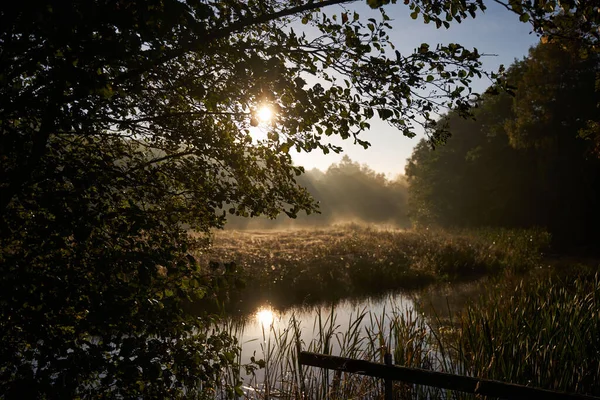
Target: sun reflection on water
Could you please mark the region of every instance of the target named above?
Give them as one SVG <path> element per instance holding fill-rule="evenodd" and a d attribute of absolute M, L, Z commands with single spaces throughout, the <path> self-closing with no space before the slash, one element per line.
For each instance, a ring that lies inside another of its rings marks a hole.
<path fill-rule="evenodd" d="M 256 315 L 256 320 L 265 328 L 270 328 L 274 321 L 274 314 L 271 308 L 261 308 L 256 312 L 255 317 Z"/>

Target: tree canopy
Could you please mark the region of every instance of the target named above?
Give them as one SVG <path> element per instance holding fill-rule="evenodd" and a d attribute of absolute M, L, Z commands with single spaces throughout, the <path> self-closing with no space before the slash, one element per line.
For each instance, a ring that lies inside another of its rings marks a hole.
<path fill-rule="evenodd" d="M 599 53 L 582 54 L 581 47 L 556 40 L 544 42 L 531 49 L 528 57 L 513 64 L 507 72 L 507 79 L 517 88 L 514 97 L 506 93 L 495 96 L 485 95 L 479 101 L 474 120 L 464 120 L 451 113 L 446 118 L 452 135 L 444 146 L 440 146 L 433 152 L 425 141 L 418 145 L 407 166 L 413 217 L 421 223 L 437 223 L 448 226 L 541 226 L 549 228 L 557 245 L 582 245 L 595 243 L 600 233 L 598 226 L 600 215 L 597 208 L 600 180 L 600 162 L 595 141 L 588 136 L 590 127 L 598 124 L 598 107 L 600 95 L 595 86 L 600 68 Z"/>
<path fill-rule="evenodd" d="M 186 314 L 185 303 L 204 297 L 215 283 L 233 271 L 231 265 L 200 266 L 193 254 L 203 242 L 189 232 L 206 232 L 225 223 L 224 211 L 243 216 L 295 214 L 315 211 L 315 203 L 295 179 L 303 170 L 291 164 L 290 151 L 340 151 L 322 142 L 323 136 L 338 135 L 368 147 L 359 135 L 376 115 L 411 137 L 417 124 L 433 126 L 439 111 L 450 108 L 463 115 L 474 103 L 468 84 L 482 74 L 478 51 L 455 44 L 433 46 L 423 43 L 413 54 L 399 54 L 388 40 L 389 22 L 383 7 L 379 18 L 366 20 L 345 8 L 332 7 L 352 1 L 234 1 L 170 0 L 124 1 L 92 0 L 67 2 L 50 0 L 42 3 L 13 2 L 0 5 L 0 250 L 0 395 L 6 397 L 68 398 L 77 397 L 186 397 L 200 391 L 209 393 L 222 365 L 234 361 L 236 348 L 227 335 L 207 334 L 207 321 Z M 407 0 L 411 15 L 442 27 L 471 16 L 484 8 L 483 2 L 462 0 Z M 506 5 L 522 15 L 530 15 L 537 31 L 552 23 L 558 2 L 548 1 L 539 6 L 512 0 Z M 264 103 L 272 107 L 276 116 L 264 141 L 252 141 L 251 128 L 258 123 L 255 110 Z M 585 10 L 573 2 L 564 12 L 579 14 Z M 368 0 L 374 9 L 389 1 Z M 310 35 L 299 30 L 303 24 L 311 28 Z"/>

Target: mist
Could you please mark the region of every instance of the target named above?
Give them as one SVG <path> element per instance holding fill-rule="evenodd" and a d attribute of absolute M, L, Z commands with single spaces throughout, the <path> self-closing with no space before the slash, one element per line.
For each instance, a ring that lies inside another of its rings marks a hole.
<path fill-rule="evenodd" d="M 407 229 L 410 225 L 408 214 L 408 187 L 403 175 L 399 175 L 393 179 L 388 179 L 385 175 L 374 171 L 366 165 L 353 162 L 348 156 L 344 156 L 340 162 L 332 165 L 324 172 L 317 169 L 309 170 L 298 178 L 298 183 L 306 188 L 319 203 L 320 214 L 300 214 L 297 218 L 293 219 L 284 214 L 275 219 L 270 219 L 263 217 L 250 219 L 236 216 L 229 216 L 225 229 L 277 229 L 323 227 L 341 223 L 375 224 Z"/>

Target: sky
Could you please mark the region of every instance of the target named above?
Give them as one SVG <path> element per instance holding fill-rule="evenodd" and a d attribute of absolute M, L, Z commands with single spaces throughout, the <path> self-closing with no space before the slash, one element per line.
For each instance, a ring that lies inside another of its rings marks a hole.
<path fill-rule="evenodd" d="M 454 23 L 447 29 L 436 29 L 434 24 L 425 24 L 422 19 L 411 20 L 409 7 L 400 3 L 387 7 L 386 11 L 391 20 L 390 39 L 402 54 L 411 52 L 425 42 L 433 47 L 437 44 L 458 43 L 468 48 L 477 48 L 480 54 L 493 54 L 498 56 L 487 56 L 482 58 L 484 70 L 496 71 L 501 64 L 508 66 L 516 59 L 522 59 L 527 53 L 529 48 L 538 42 L 538 37 L 531 32 L 531 25 L 520 22 L 517 15 L 511 13 L 498 4 L 486 1 L 487 9 L 485 13 L 479 13 L 475 19 L 468 19 L 460 24 Z M 304 166 L 308 170 L 315 168 L 325 170 L 333 163 L 339 162 L 345 153 L 354 161 L 367 165 L 372 169 L 392 179 L 399 174 L 403 174 L 406 161 L 410 156 L 414 147 L 420 139 L 425 137 L 422 131 L 414 138 L 403 137 L 402 133 L 381 120 L 373 119 L 371 123 L 371 129 L 363 134 L 362 138 L 370 142 L 371 146 L 366 150 L 349 140 L 344 141 L 337 137 L 330 142 L 342 146 L 345 152 L 339 154 L 324 155 L 316 150 L 310 153 L 297 153 L 292 150 L 292 157 L 295 164 Z M 376 10 L 372 10 L 362 1 L 345 7 L 346 10 L 357 11 L 364 18 L 374 17 L 379 19 L 380 13 Z M 480 93 L 491 83 L 486 79 L 474 83 L 473 90 Z M 326 12 L 331 14 L 335 10 L 331 8 Z M 345 11 L 339 7 L 339 12 Z"/>

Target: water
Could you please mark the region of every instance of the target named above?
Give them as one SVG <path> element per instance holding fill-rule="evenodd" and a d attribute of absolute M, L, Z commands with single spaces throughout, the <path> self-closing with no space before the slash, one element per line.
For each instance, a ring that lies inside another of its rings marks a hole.
<path fill-rule="evenodd" d="M 267 303 L 258 307 L 246 318 L 244 322 L 236 326 L 238 339 L 242 349 L 241 358 L 241 364 L 251 363 L 251 359 L 271 361 L 282 356 L 278 353 L 281 342 L 290 343 L 296 343 L 292 327 L 295 320 L 299 329 L 301 346 L 302 350 L 311 350 L 311 343 L 319 342 L 323 329 L 336 331 L 330 344 L 331 354 L 339 355 L 344 345 L 344 336 L 350 329 L 358 330 L 361 342 L 366 345 L 369 330 L 380 332 L 380 328 L 386 335 L 387 315 L 391 313 L 406 313 L 414 310 L 414 304 L 410 297 L 401 293 L 392 293 L 383 297 L 345 300 L 332 304 L 326 304 L 307 308 L 297 307 L 280 312 Z M 255 376 L 242 374 L 246 390 L 255 390 L 257 386 L 261 387 L 264 382 L 267 371 L 263 368 L 255 371 Z M 359 316 L 368 314 L 358 322 Z M 379 323 L 381 327 L 375 326 Z"/>

